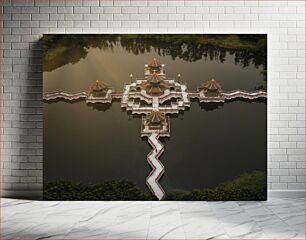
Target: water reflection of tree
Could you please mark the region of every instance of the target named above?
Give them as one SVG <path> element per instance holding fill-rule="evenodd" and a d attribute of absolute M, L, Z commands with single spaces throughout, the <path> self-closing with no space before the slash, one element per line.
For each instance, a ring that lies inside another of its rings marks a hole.
<path fill-rule="evenodd" d="M 89 48 L 98 48 L 104 50 L 113 50 L 116 45 L 121 45 L 126 51 L 137 55 L 145 53 L 150 53 L 153 49 L 161 56 L 171 56 L 173 60 L 178 58 L 190 62 L 194 62 L 202 59 L 213 60 L 224 62 L 227 54 L 234 55 L 235 63 L 245 67 L 252 63 L 257 67 L 263 64 L 263 75 L 265 76 L 267 63 L 266 62 L 267 55 L 266 35 L 255 34 L 241 35 L 166 35 L 154 34 L 134 35 L 129 34 L 125 35 L 44 35 L 43 41 L 44 43 L 44 71 L 50 71 L 69 63 L 76 63 L 81 59 L 86 57 Z"/>
<path fill-rule="evenodd" d="M 212 111 L 219 108 L 220 106 L 220 108 L 224 106 L 224 103 L 199 103 L 199 104 L 201 108 L 202 109 L 203 109 L 207 112 Z"/>
<path fill-rule="evenodd" d="M 96 104 L 92 103 L 89 103 L 88 106 L 90 106 L 95 110 L 104 112 L 110 109 L 112 105 L 111 103 L 94 103 Z"/>

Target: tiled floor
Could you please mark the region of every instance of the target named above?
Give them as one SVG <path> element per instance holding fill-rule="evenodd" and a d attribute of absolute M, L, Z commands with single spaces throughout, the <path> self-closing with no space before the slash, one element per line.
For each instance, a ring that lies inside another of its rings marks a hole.
<path fill-rule="evenodd" d="M 3 239 L 124 239 L 237 239 L 241 238 L 248 239 L 305 239 L 305 199 L 285 199 L 273 198 L 266 202 L 91 202 L 30 201 L 26 200 L 1 199 L 2 211 L 1 224 Z"/>

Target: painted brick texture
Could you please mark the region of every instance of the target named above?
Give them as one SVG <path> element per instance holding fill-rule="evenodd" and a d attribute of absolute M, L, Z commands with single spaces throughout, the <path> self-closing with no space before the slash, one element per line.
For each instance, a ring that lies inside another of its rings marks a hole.
<path fill-rule="evenodd" d="M 41 45 L 38 41 L 43 33 L 175 33 L 268 33 L 269 43 L 268 78 L 268 189 L 273 190 L 303 190 L 305 186 L 305 51 L 305 7 L 303 1 L 224 1 L 170 0 L 166 1 L 148 0 L 74 0 L 3 0 L 1 6 L 3 22 L 1 52 L 3 57 L 1 68 L 2 75 L 1 146 L 1 166 L 3 195 L 7 196 L 19 190 L 26 191 L 42 189 L 42 136 L 43 132 L 42 87 L 42 55 Z"/>

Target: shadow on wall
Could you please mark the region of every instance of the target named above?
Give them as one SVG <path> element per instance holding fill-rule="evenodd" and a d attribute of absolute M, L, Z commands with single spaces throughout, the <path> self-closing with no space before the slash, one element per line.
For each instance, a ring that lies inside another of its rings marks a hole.
<path fill-rule="evenodd" d="M 19 141 L 16 143 L 20 153 L 11 156 L 11 161 L 15 161 L 20 163 L 20 170 L 28 169 L 29 171 L 28 179 L 17 186 L 9 189 L 2 190 L 2 197 L 8 196 L 16 198 L 31 199 L 39 199 L 42 195 L 43 180 L 42 179 L 42 168 L 43 158 L 42 154 L 43 119 L 42 85 L 43 74 L 42 65 L 43 61 L 42 50 L 42 43 L 40 40 L 30 44 L 29 50 L 25 51 L 27 54 L 26 56 L 21 56 L 28 60 L 25 71 L 19 73 L 19 77 L 13 85 L 17 85 L 20 86 L 20 93 L 12 93 L 12 100 L 19 100 L 18 111 L 20 117 L 17 126 L 13 126 L 20 129 L 19 137 Z M 32 178 L 36 178 L 33 181 Z"/>

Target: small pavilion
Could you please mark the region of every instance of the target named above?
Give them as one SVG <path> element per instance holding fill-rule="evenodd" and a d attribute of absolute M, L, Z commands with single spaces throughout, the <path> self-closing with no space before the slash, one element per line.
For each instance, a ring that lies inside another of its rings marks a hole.
<path fill-rule="evenodd" d="M 150 76 L 148 77 L 146 82 L 143 87 L 149 95 L 154 96 L 159 96 L 163 94 L 166 89 L 173 90 L 175 89 L 175 85 L 166 81 L 165 81 L 164 77 L 158 74 L 154 71 L 154 73 Z"/>
<path fill-rule="evenodd" d="M 162 69 L 162 65 L 156 58 L 152 58 L 154 59 L 148 64 L 148 67 L 151 73 L 155 72 L 154 71 L 158 73 L 160 73 Z"/>
<path fill-rule="evenodd" d="M 91 86 L 89 91 L 93 98 L 94 97 L 105 97 L 107 93 L 110 88 L 107 84 L 103 83 L 102 81 L 96 80 Z"/>
<path fill-rule="evenodd" d="M 148 114 L 145 118 L 145 125 L 151 130 L 159 130 L 163 129 L 164 126 L 167 126 L 167 121 L 166 116 L 159 111 L 157 110 L 153 110 L 152 112 Z"/>
<path fill-rule="evenodd" d="M 221 85 L 214 79 L 212 79 L 202 84 L 198 89 L 199 91 L 203 91 L 205 96 L 210 97 L 219 97 L 221 95 L 222 91 Z"/>

